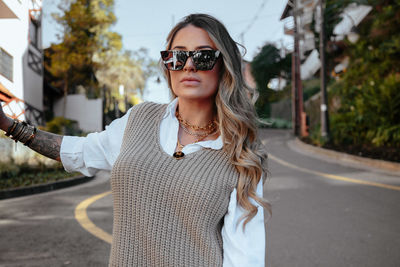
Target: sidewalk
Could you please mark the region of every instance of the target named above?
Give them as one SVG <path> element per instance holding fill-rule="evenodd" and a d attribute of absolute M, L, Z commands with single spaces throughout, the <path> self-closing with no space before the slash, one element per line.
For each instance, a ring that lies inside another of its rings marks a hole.
<path fill-rule="evenodd" d="M 377 171 L 382 173 L 396 176 L 400 176 L 400 163 L 398 163 L 381 160 L 366 158 L 332 150 L 325 149 L 302 142 L 300 139 L 296 138 L 288 141 L 287 144 L 289 148 L 299 153 L 315 158 L 323 160 L 340 164 L 346 166 L 359 168 L 361 169 Z"/>

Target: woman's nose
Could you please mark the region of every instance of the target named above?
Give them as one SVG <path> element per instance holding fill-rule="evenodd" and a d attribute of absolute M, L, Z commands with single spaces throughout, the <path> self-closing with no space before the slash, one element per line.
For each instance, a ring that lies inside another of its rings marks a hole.
<path fill-rule="evenodd" d="M 189 57 L 186 62 L 184 68 L 185 71 L 196 71 L 196 69 L 192 59 L 192 57 Z"/>

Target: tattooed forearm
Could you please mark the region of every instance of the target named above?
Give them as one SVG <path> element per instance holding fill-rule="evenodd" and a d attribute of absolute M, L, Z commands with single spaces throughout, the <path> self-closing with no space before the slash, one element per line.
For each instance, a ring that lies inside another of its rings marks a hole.
<path fill-rule="evenodd" d="M 43 131 L 37 130 L 37 132 L 35 138 L 31 144 L 29 146 L 30 148 L 43 155 L 47 157 L 51 158 L 55 160 L 60 161 L 60 149 L 63 136 Z"/>

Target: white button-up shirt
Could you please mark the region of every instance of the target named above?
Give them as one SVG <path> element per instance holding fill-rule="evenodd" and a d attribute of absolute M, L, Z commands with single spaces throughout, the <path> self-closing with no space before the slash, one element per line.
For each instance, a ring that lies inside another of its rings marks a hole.
<path fill-rule="evenodd" d="M 65 136 L 62 141 L 60 153 L 61 161 L 66 171 L 70 172 L 77 171 L 87 176 L 94 176 L 98 170 L 111 170 L 114 163 L 120 152 L 123 136 L 131 109 L 129 109 L 127 113 L 122 117 L 113 121 L 104 131 L 88 134 L 87 137 Z M 239 218 L 246 212 L 237 202 L 236 188 L 231 194 L 227 213 L 224 218 L 224 223 L 221 234 L 223 241 L 223 267 L 253 267 L 264 266 L 265 258 L 265 233 L 263 207 L 252 199 L 249 200 L 258 207 L 258 211 L 255 217 L 246 224 L 245 231 L 243 231 L 243 219 L 239 223 Z M 179 127 L 179 123 L 175 115 L 177 103 L 176 97 L 168 106 L 160 125 L 160 143 L 165 152 L 172 156 L 175 151 Z M 222 149 L 223 145 L 221 135 L 215 140 L 208 140 L 186 145 L 182 150 L 183 153 L 188 154 L 199 150 L 203 148 Z M 257 187 L 256 194 L 262 197 L 263 193 L 262 178 Z"/>

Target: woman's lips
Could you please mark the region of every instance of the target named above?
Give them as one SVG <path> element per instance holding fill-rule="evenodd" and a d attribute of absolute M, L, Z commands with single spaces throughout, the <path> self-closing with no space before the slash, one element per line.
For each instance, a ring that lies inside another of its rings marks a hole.
<path fill-rule="evenodd" d="M 183 85 L 190 86 L 197 86 L 200 82 L 200 80 L 196 78 L 190 77 L 185 77 L 180 81 Z"/>

